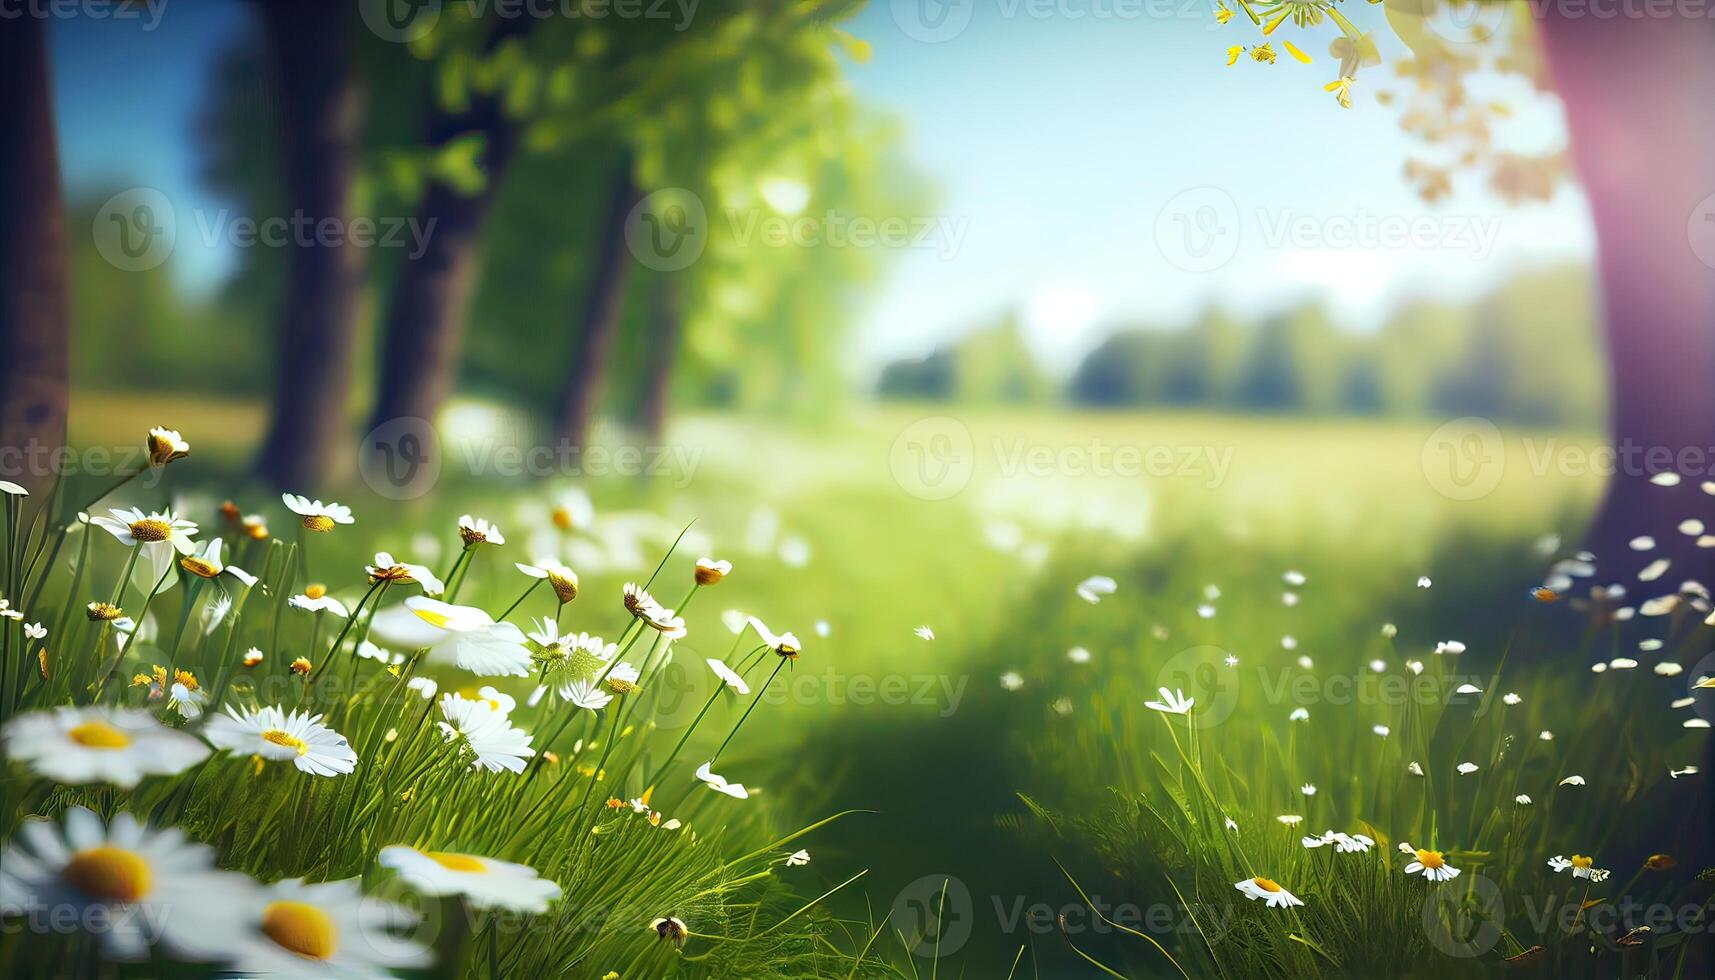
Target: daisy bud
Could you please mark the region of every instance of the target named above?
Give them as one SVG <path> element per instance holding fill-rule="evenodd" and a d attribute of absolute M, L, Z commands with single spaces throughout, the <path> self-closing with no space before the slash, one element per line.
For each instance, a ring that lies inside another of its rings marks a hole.
<path fill-rule="evenodd" d="M 87 605 L 87 616 L 90 621 L 113 621 L 121 618 L 123 612 L 118 606 L 102 602 L 92 602 Z"/>
<path fill-rule="evenodd" d="M 182 437 L 179 432 L 161 427 L 155 427 L 148 432 L 147 442 L 150 464 L 154 466 L 161 466 L 189 455 L 190 446 Z"/>
<path fill-rule="evenodd" d="M 704 556 L 696 562 L 694 573 L 695 582 L 700 586 L 714 585 L 720 583 L 730 572 L 732 567 L 730 562 L 723 560 L 718 561 Z"/>
<path fill-rule="evenodd" d="M 300 656 L 294 659 L 290 666 L 291 672 L 300 676 L 306 676 L 311 672 L 312 664 L 308 658 Z"/>

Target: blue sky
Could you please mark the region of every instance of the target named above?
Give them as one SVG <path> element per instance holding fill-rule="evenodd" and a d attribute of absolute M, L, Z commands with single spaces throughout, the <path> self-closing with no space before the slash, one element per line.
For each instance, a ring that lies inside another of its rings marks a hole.
<path fill-rule="evenodd" d="M 962 229 L 957 249 L 900 249 L 861 311 L 853 352 L 861 365 L 920 352 L 1009 308 L 1024 311 L 1030 341 L 1048 365 L 1065 369 L 1118 321 L 1173 322 L 1212 300 L 1249 314 L 1319 295 L 1353 328 L 1369 328 L 1402 298 L 1426 294 L 1457 298 L 1473 295 L 1522 265 L 1589 257 L 1593 239 L 1583 199 L 1569 187 L 1548 205 L 1508 208 L 1468 177 L 1452 198 L 1431 209 L 1409 192 L 1400 171 L 1413 146 L 1372 93 L 1393 80 L 1385 64 L 1361 74 L 1353 110 L 1340 110 L 1320 86 L 1335 74 L 1326 24 L 1302 44 L 1316 63 L 1223 64 L 1227 44 L 1250 41 L 1255 30 L 1239 21 L 1221 28 L 1197 0 L 876 0 L 848 26 L 874 47 L 871 62 L 849 67 L 855 93 L 904 122 L 908 154 L 939 188 L 935 213 L 917 217 Z M 222 206 L 198 180 L 194 127 L 218 53 L 249 25 L 242 3 L 212 2 L 168 9 L 152 32 L 133 22 L 61 21 L 54 24 L 53 47 L 63 162 L 73 192 L 143 185 L 212 213 Z M 1499 141 L 1526 149 L 1557 145 L 1564 138 L 1557 107 L 1513 82 L 1493 89 L 1521 110 Z M 1316 229 L 1433 218 L 1450 230 L 1433 247 L 1351 248 Z M 1170 261 L 1157 234 L 1182 235 L 1186 201 L 1195 224 L 1212 214 L 1230 242 L 1231 256 L 1211 270 Z M 229 254 L 182 234 L 173 262 L 181 281 L 195 289 L 216 286 L 231 264 Z M 1348 13 L 1393 55 L 1379 9 L 1359 4 Z M 922 40 L 936 13 L 961 30 L 939 43 Z M 1298 225 L 1312 228 L 1311 240 L 1275 237 Z"/>

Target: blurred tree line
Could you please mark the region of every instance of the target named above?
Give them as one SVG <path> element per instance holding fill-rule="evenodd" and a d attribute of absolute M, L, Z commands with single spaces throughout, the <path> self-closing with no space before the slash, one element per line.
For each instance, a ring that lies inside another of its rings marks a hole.
<path fill-rule="evenodd" d="M 1605 381 L 1589 269 L 1572 265 L 1519 274 L 1470 305 L 1418 300 L 1404 305 L 1372 332 L 1344 331 L 1319 304 L 1300 305 L 1247 324 L 1217 307 L 1206 308 L 1188 324 L 1132 324 L 1120 326 L 1083 358 L 1058 393 L 1071 403 L 1091 407 L 1201 408 L 1266 413 L 1426 416 L 1476 415 L 1527 424 L 1597 428 L 1605 417 Z M 920 359 L 898 361 L 883 368 L 876 387 L 883 397 L 989 403 L 1040 403 L 1056 396 L 1056 387 L 1026 346 L 1016 316 L 1007 315 Z"/>
<path fill-rule="evenodd" d="M 271 432 L 257 462 L 260 475 L 288 484 L 324 476 L 358 431 L 407 415 L 432 419 L 454 390 L 499 401 L 538 421 L 540 437 L 582 445 L 598 415 L 656 439 L 674 402 L 826 416 L 845 390 L 838 359 L 858 288 L 879 271 L 880 249 L 772 243 L 753 233 L 754 216 L 907 215 L 928 209 L 926 182 L 903 161 L 897 127 L 856 102 L 843 72 L 868 59 L 868 46 L 837 27 L 859 0 L 705 0 L 683 26 L 641 18 L 502 18 L 481 5 L 445 5 L 432 32 L 403 45 L 364 31 L 349 4 L 312 0 L 307 4 L 255 3 L 260 28 L 222 56 L 198 133 L 206 180 L 244 216 L 318 215 L 415 222 L 429 234 L 422 255 L 408 247 L 236 249 L 239 268 L 216 297 L 186 297 L 175 290 L 170 264 L 140 273 L 115 273 L 83 235 L 74 237 L 76 382 L 114 389 L 152 385 L 158 378 L 195 379 L 199 393 L 273 393 Z M 702 208 L 698 259 L 679 269 L 641 260 L 625 237 L 640 201 L 662 188 L 684 189 Z M 88 227 L 105 193 L 69 203 L 71 228 Z M 95 352 L 134 347 L 123 362 Z"/>

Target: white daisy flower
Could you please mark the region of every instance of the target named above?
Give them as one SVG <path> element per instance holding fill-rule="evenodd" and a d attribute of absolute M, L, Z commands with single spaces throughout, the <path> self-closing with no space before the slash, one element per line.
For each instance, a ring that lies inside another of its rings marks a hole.
<path fill-rule="evenodd" d="M 454 605 L 424 596 L 413 596 L 405 600 L 405 606 L 421 620 L 440 631 L 437 639 L 428 644 L 431 659 L 454 663 L 460 668 L 482 676 L 528 676 L 532 662 L 531 651 L 526 647 L 524 633 L 514 624 L 494 621 L 485 611 L 475 607 Z"/>
<path fill-rule="evenodd" d="M 1300 791 L 1304 796 L 1309 797 L 1314 796 L 1317 791 L 1317 787 L 1313 784 L 1307 783 L 1300 786 Z"/>
<path fill-rule="evenodd" d="M 1411 775 L 1420 777 L 1424 776 L 1424 771 L 1420 763 L 1414 760 L 1408 763 L 1407 770 Z"/>
<path fill-rule="evenodd" d="M 155 829 L 144 826 L 129 812 L 118 813 L 109 825 L 85 806 L 71 806 L 62 814 L 63 825 L 38 817 L 27 818 L 0 854 L 0 907 L 11 913 L 21 913 L 33 928 L 90 924 L 109 957 L 130 961 L 146 959 L 150 946 L 158 944 L 176 958 L 195 960 L 223 959 L 230 951 L 229 939 L 239 931 L 243 902 L 254 886 L 245 876 L 216 869 L 212 849 L 191 841 L 177 828 Z"/>
<path fill-rule="evenodd" d="M 374 564 L 365 566 L 365 571 L 371 583 L 388 582 L 399 584 L 417 583 L 425 596 L 438 596 L 444 592 L 445 585 L 431 569 L 424 565 L 398 561 L 389 552 L 377 552 L 374 557 Z"/>
<path fill-rule="evenodd" d="M 28 490 L 19 484 L 10 481 L 0 480 L 0 492 L 13 496 L 17 496 L 22 497 L 29 496 Z"/>
<path fill-rule="evenodd" d="M 554 691 L 561 700 L 573 706 L 599 712 L 613 700 L 614 695 L 608 692 L 603 686 L 588 678 L 579 678 L 567 682 L 557 687 Z M 530 703 L 534 706 L 549 688 L 541 687 L 533 694 Z"/>
<path fill-rule="evenodd" d="M 420 917 L 403 907 L 363 895 L 358 878 L 307 885 L 300 879 L 282 880 L 266 887 L 246 906 L 250 915 L 239 946 L 231 955 L 233 971 L 239 976 L 298 977 L 341 977 L 350 980 L 381 980 L 392 976 L 391 970 L 422 968 L 433 962 L 429 951 L 418 942 L 397 934 L 414 926 Z"/>
<path fill-rule="evenodd" d="M 573 488 L 562 493 L 556 500 L 549 513 L 550 519 L 561 531 L 586 530 L 594 523 L 595 513 L 592 501 L 586 492 L 578 488 Z"/>
<path fill-rule="evenodd" d="M 1240 662 L 1238 656 L 1230 654 L 1224 658 L 1224 664 L 1229 667 L 1236 667 Z"/>
<path fill-rule="evenodd" d="M 406 685 L 407 689 L 415 691 L 425 700 L 433 700 L 438 690 L 438 683 L 429 677 L 418 676 L 410 679 Z"/>
<path fill-rule="evenodd" d="M 48 631 L 39 621 L 35 623 L 27 623 L 23 628 L 25 637 L 30 640 L 38 641 L 46 638 Z"/>
<path fill-rule="evenodd" d="M 390 651 L 368 640 L 361 640 L 356 650 L 357 657 L 375 661 L 387 666 L 398 666 L 403 664 L 407 658 L 404 654 Z"/>
<path fill-rule="evenodd" d="M 531 563 L 515 563 L 515 568 L 529 577 L 548 581 L 561 605 L 572 601 L 578 594 L 580 582 L 577 574 L 569 567 L 551 558 L 540 558 Z"/>
<path fill-rule="evenodd" d="M 1234 888 L 1252 900 L 1263 899 L 1268 907 L 1284 908 L 1294 906 L 1302 906 L 1304 903 L 1273 880 L 1259 876 L 1235 883 Z"/>
<path fill-rule="evenodd" d="M 1425 668 L 1424 662 L 1418 660 L 1413 659 L 1405 661 L 1405 668 L 1415 676 L 1420 676 Z"/>
<path fill-rule="evenodd" d="M 746 695 L 750 694 L 750 689 L 744 678 L 721 660 L 714 658 L 707 658 L 706 663 L 721 681 L 740 695 Z"/>
<path fill-rule="evenodd" d="M 1295 826 L 1303 820 L 1302 815 L 1290 814 L 1283 814 L 1276 817 L 1277 821 L 1286 826 Z"/>
<path fill-rule="evenodd" d="M 676 917 L 668 917 L 654 919 L 650 925 L 650 929 L 654 931 L 660 940 L 669 942 L 677 949 L 682 949 L 689 935 L 688 928 L 684 922 Z"/>
<path fill-rule="evenodd" d="M 1533 801 L 1529 795 L 1525 794 L 1520 794 L 1515 797 L 1515 804 L 1523 806 L 1531 805 Z"/>
<path fill-rule="evenodd" d="M 1432 586 L 1432 582 L 1429 576 L 1420 576 L 1417 581 L 1417 587 L 1423 589 L 1427 589 Z"/>
<path fill-rule="evenodd" d="M 1560 780 L 1558 785 L 1581 786 L 1586 785 L 1586 780 L 1581 775 L 1571 775 Z"/>
<path fill-rule="evenodd" d="M 1076 594 L 1085 601 L 1092 604 L 1099 603 L 1104 596 L 1111 595 L 1117 591 L 1117 583 L 1112 577 L 1098 575 L 1086 578 L 1075 587 Z"/>
<path fill-rule="evenodd" d="M 158 426 L 150 429 L 145 443 L 149 454 L 150 464 L 154 466 L 163 466 L 170 462 L 189 455 L 191 445 L 184 439 L 179 431 Z"/>
<path fill-rule="evenodd" d="M 1321 835 L 1309 835 L 1301 838 L 1301 845 L 1307 849 L 1317 849 L 1334 842 L 1335 832 L 1330 830 Z"/>
<path fill-rule="evenodd" d="M 1067 657 L 1070 662 L 1077 664 L 1086 664 L 1091 661 L 1092 656 L 1089 650 L 1081 646 L 1074 646 L 1067 651 Z"/>
<path fill-rule="evenodd" d="M 288 604 L 293 607 L 313 612 L 329 612 L 341 618 L 348 618 L 350 614 L 345 605 L 326 591 L 325 587 L 313 584 L 306 587 L 305 593 L 292 596 L 288 599 Z"/>
<path fill-rule="evenodd" d="M 1293 710 L 1289 716 L 1289 721 L 1307 721 L 1310 716 L 1306 708 L 1300 707 Z"/>
<path fill-rule="evenodd" d="M 194 522 L 176 517 L 169 511 L 145 514 L 140 508 L 110 510 L 111 517 L 91 517 L 90 523 L 107 531 L 127 547 L 165 542 L 181 555 L 192 554 L 196 548 L 192 538 L 197 532 L 199 526 Z"/>
<path fill-rule="evenodd" d="M 350 773 L 355 769 L 357 757 L 345 737 L 321 723 L 322 714 L 311 715 L 294 709 L 289 715 L 278 705 L 242 710 L 228 704 L 227 714 L 214 716 L 203 731 L 204 737 L 214 746 L 241 754 L 252 754 L 276 761 L 290 760 L 301 771 L 321 776 L 332 776 Z"/>
<path fill-rule="evenodd" d="M 542 913 L 561 896 L 561 889 L 555 882 L 541 878 L 536 870 L 525 865 L 469 854 L 429 851 L 403 845 L 391 845 L 380 850 L 378 863 L 397 872 L 404 883 L 419 893 L 430 896 L 462 895 L 476 908 L 497 908 L 526 913 Z"/>
<path fill-rule="evenodd" d="M 302 525 L 305 529 L 316 532 L 331 532 L 336 524 L 348 525 L 354 522 L 350 507 L 333 502 L 324 503 L 318 499 L 313 501 L 301 495 L 284 493 L 281 498 L 286 507 L 301 518 Z"/>
<path fill-rule="evenodd" d="M 713 559 L 708 557 L 698 558 L 694 568 L 694 581 L 701 586 L 718 584 L 731 573 L 732 565 L 730 561 Z"/>
<path fill-rule="evenodd" d="M 679 639 L 688 634 L 683 619 L 675 614 L 674 610 L 664 607 L 645 589 L 632 582 L 626 582 L 623 588 L 623 603 L 628 612 L 645 625 L 659 632 L 668 639 Z"/>
<path fill-rule="evenodd" d="M 757 617 L 751 616 L 748 620 L 749 625 L 758 635 L 764 644 L 780 655 L 795 660 L 800 652 L 800 644 L 794 633 L 789 631 L 777 636 Z"/>
<path fill-rule="evenodd" d="M 1406 865 L 1404 871 L 1407 875 L 1421 873 L 1431 881 L 1440 882 L 1451 880 L 1461 874 L 1460 870 L 1446 863 L 1443 852 L 1423 849 L 1414 849 L 1415 860 Z"/>
<path fill-rule="evenodd" d="M 785 863 L 789 867 L 796 867 L 805 865 L 809 863 L 811 859 L 808 851 L 803 848 L 787 856 Z"/>
<path fill-rule="evenodd" d="M 1510 705 L 1516 705 L 1522 702 L 1522 697 L 1514 692 L 1507 692 L 1502 699 L 1505 704 Z"/>
<path fill-rule="evenodd" d="M 505 543 L 505 539 L 498 526 L 483 518 L 473 518 L 470 514 L 460 515 L 458 523 L 459 535 L 468 548 L 484 543 L 500 545 Z"/>
<path fill-rule="evenodd" d="M 535 755 L 535 750 L 530 747 L 531 735 L 511 725 L 500 702 L 488 700 L 469 700 L 456 693 L 448 693 L 438 702 L 444 721 L 437 723 L 446 742 L 456 741 L 468 748 L 474 757 L 469 768 L 498 772 L 503 769 L 516 773 L 523 773 L 526 759 Z"/>
<path fill-rule="evenodd" d="M 634 665 L 627 662 L 622 662 L 612 668 L 602 680 L 608 690 L 617 695 L 623 695 L 630 694 L 640 689 L 640 670 Z"/>
<path fill-rule="evenodd" d="M 1000 677 L 1000 684 L 1005 690 L 1012 691 L 1019 691 L 1024 685 L 1024 679 L 1020 674 L 1014 671 L 1010 671 L 1003 673 Z"/>
<path fill-rule="evenodd" d="M 715 791 L 739 799 L 748 799 L 749 793 L 743 784 L 731 783 L 718 774 L 711 771 L 712 763 L 706 762 L 696 770 L 695 777 Z"/>
<path fill-rule="evenodd" d="M 234 565 L 225 565 L 222 560 L 222 539 L 217 537 L 205 543 L 193 554 L 188 554 L 180 558 L 179 563 L 184 570 L 203 579 L 213 579 L 223 574 L 229 575 L 241 582 L 248 588 L 256 585 L 257 577 Z"/>
<path fill-rule="evenodd" d="M 66 784 L 106 782 L 129 790 L 145 776 L 180 774 L 209 756 L 208 748 L 191 735 L 162 725 L 147 711 L 93 705 L 85 707 L 63 706 L 16 716 L 0 730 L 9 758 L 24 764 L 38 775 Z"/>
<path fill-rule="evenodd" d="M 1365 834 L 1335 834 L 1334 841 L 1337 853 L 1367 853 L 1376 842 Z"/>
<path fill-rule="evenodd" d="M 1383 738 L 1387 737 L 1391 734 L 1391 730 L 1388 726 L 1379 724 L 1372 727 L 1373 733 Z"/>
<path fill-rule="evenodd" d="M 1194 698 L 1188 698 L 1184 696 L 1181 690 L 1176 689 L 1170 692 L 1167 688 L 1163 687 L 1158 689 L 1162 701 L 1149 701 L 1145 703 L 1145 707 L 1164 713 L 1179 714 L 1187 714 L 1195 704 Z"/>
<path fill-rule="evenodd" d="M 1461 775 L 1468 775 L 1479 770 L 1479 765 L 1469 762 L 1465 762 L 1460 764 L 1456 767 L 1456 771 Z"/>

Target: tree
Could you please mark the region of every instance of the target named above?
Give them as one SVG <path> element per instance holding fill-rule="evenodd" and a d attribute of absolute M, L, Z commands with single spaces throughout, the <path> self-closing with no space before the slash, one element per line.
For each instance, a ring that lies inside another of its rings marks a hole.
<path fill-rule="evenodd" d="M 1706 20 L 1678 9 L 1666 16 L 1603 18 L 1571 16 L 1558 5 L 1547 6 L 1540 25 L 1556 85 L 1566 104 L 1574 162 L 1588 196 L 1597 232 L 1598 261 L 1610 379 L 1611 427 L 1614 444 L 1659 453 L 1615 474 L 1588 533 L 1588 544 L 1601 560 L 1604 580 L 1617 580 L 1662 553 L 1635 553 L 1624 544 L 1634 536 L 1651 534 L 1674 562 L 1674 577 L 1707 580 L 1715 560 L 1677 528 L 1696 486 L 1681 487 L 1675 504 L 1648 480 L 1652 472 L 1696 467 L 1707 480 L 1714 459 L 1686 467 L 1680 453 L 1708 453 L 1715 444 L 1715 270 L 1715 244 L 1699 256 L 1695 242 L 1715 243 L 1712 214 L 1707 201 L 1715 168 L 1715 136 L 1707 125 L 1707 93 L 1715 90 L 1715 36 Z"/>
<path fill-rule="evenodd" d="M 308 0 L 297 4 L 261 3 L 260 9 L 277 98 L 287 216 L 310 230 L 332 221 L 340 231 L 335 240 L 295 233 L 286 253 L 287 273 L 279 321 L 271 424 L 254 467 L 259 475 L 278 485 L 304 487 L 321 483 L 334 460 L 342 457 L 353 352 L 358 332 L 365 267 L 364 250 L 352 244 L 350 234 L 358 146 L 363 125 L 363 96 L 352 65 L 349 7 L 338 0 Z"/>
<path fill-rule="evenodd" d="M 617 329 L 632 258 L 625 241 L 625 223 L 641 197 L 634 175 L 631 155 L 621 155 L 610 181 L 608 204 L 591 260 L 591 283 L 581 302 L 579 322 L 555 428 L 563 443 L 574 448 L 584 447 L 600 396 L 602 376 Z"/>
<path fill-rule="evenodd" d="M 416 213 L 418 227 L 429 230 L 422 251 L 404 261 L 394 277 L 383 328 L 378 391 L 370 422 L 371 429 L 403 417 L 433 421 L 453 382 L 462 342 L 467 310 L 478 274 L 480 239 L 484 225 L 519 145 L 522 112 L 494 78 L 482 87 L 461 78 L 442 79 L 446 90 L 430 108 L 424 134 L 431 154 L 440 155 L 442 164 L 474 156 L 475 172 L 462 182 L 446 171 L 430 173 Z M 454 45 L 446 72 L 456 74 L 456 66 L 472 64 L 473 73 L 486 61 L 517 67 L 522 38 L 534 19 L 510 15 L 481 26 L 481 51 L 472 55 Z"/>
<path fill-rule="evenodd" d="M 0 448 L 8 450 L 55 449 L 65 444 L 68 403 L 69 309 L 67 246 L 46 40 L 47 18 L 28 15 L 12 19 L 0 33 L 0 171 L 6 178 L 0 181 L 0 352 L 7 362 L 0 374 Z M 27 456 L 15 465 L 12 459 L 0 459 L 6 478 L 32 488 L 47 486 L 53 474 L 29 468 Z"/>

